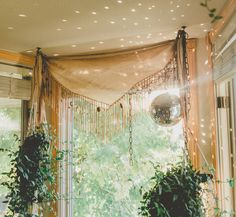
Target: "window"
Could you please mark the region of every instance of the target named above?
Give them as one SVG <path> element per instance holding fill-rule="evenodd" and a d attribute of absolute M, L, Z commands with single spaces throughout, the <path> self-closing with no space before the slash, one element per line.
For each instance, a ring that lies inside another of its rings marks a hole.
<path fill-rule="evenodd" d="M 21 100 L 17 100 L 4 98 L 0 98 L 0 148 L 5 149 L 11 149 L 9 150 L 14 151 L 16 150 L 19 143 L 16 142 L 16 137 L 20 138 L 21 136 Z M 6 152 L 0 152 L 0 157 L 1 161 L 0 168 L 0 182 L 6 181 L 6 177 L 1 173 L 5 172 L 9 172 L 10 160 Z M 3 203 L 4 199 L 5 201 L 5 196 L 7 192 L 7 188 L 2 186 L 0 186 L 0 216 L 2 216 L 6 208 L 6 204 Z"/>
<path fill-rule="evenodd" d="M 94 135 L 81 132 L 77 125 L 78 120 L 75 120 L 73 135 L 74 133 L 73 180 L 73 192 L 72 196 L 73 212 L 73 217 L 134 217 L 138 216 L 138 209 L 140 205 L 141 195 L 141 187 L 146 188 L 154 172 L 153 166 L 158 162 L 162 164 L 166 164 L 177 160 L 182 153 L 183 142 L 182 121 L 172 127 L 161 127 L 154 123 L 150 116 L 148 110 L 139 114 L 133 124 L 133 134 L 134 166 L 130 166 L 129 161 L 129 133 L 128 129 L 121 132 L 110 141 L 106 143 Z M 162 91 L 158 91 L 150 95 L 147 101 L 151 101 L 156 96 L 162 93 Z M 176 94 L 176 89 L 171 92 Z M 75 113 L 75 119 L 77 118 L 77 114 Z"/>

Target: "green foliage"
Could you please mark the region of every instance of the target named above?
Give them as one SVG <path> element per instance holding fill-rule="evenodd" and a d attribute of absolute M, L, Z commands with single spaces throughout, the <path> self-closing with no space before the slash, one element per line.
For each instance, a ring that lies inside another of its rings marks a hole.
<path fill-rule="evenodd" d="M 155 185 L 148 191 L 143 195 L 142 205 L 140 208 L 140 215 L 147 217 L 200 217 L 204 216 L 204 210 L 203 203 L 201 197 L 203 190 L 200 184 L 205 182 L 211 177 L 206 174 L 201 174 L 193 168 L 190 162 L 179 162 L 179 163 L 170 165 L 170 166 L 165 173 L 159 164 L 155 168 L 155 175 L 151 179 L 155 181 Z"/>
<path fill-rule="evenodd" d="M 11 166 L 10 171 L 4 174 L 8 180 L 0 184 L 7 187 L 10 190 L 6 197 L 7 208 L 7 212 L 6 217 L 11 217 L 17 214 L 20 216 L 25 217 L 38 216 L 31 213 L 31 209 L 33 204 L 37 204 L 41 208 L 47 203 L 52 203 L 57 199 L 57 195 L 54 188 L 55 180 L 55 171 L 54 169 L 56 161 L 52 153 L 54 148 L 51 144 L 53 137 L 52 135 L 46 133 L 45 125 L 44 127 L 43 125 L 31 131 L 30 134 L 24 141 L 17 151 L 9 151 L 9 156 L 11 159 Z M 3 148 L 2 151 L 6 151 Z"/>
<path fill-rule="evenodd" d="M 92 216 L 101 217 L 134 217 L 138 216 L 138 210 L 142 196 L 140 192 L 140 186 L 148 187 L 150 175 L 154 172 L 153 163 L 160 162 L 162 163 L 175 161 L 182 152 L 182 146 L 180 142 L 184 140 L 181 136 L 182 131 L 180 126 L 180 134 L 171 128 L 164 129 L 155 124 L 148 113 L 144 113 L 138 115 L 133 124 L 133 134 L 134 164 L 131 168 L 129 164 L 128 140 L 129 134 L 128 129 L 123 131 L 108 143 L 105 143 L 95 136 L 84 134 L 76 128 L 74 134 L 76 143 L 74 151 L 74 167 L 73 192 L 73 217 L 88 217 Z"/>
<path fill-rule="evenodd" d="M 200 3 L 201 6 L 207 9 L 208 13 L 208 16 L 212 19 L 211 21 L 212 23 L 216 22 L 216 21 L 221 19 L 223 18 L 222 16 L 218 16 L 216 13 L 216 8 L 210 8 L 209 5 L 209 1 L 211 0 L 205 0 L 205 1 Z"/>

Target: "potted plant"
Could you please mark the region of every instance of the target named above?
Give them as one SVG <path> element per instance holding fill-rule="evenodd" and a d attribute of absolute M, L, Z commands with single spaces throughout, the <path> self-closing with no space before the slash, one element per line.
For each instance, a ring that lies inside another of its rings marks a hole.
<path fill-rule="evenodd" d="M 201 174 L 199 171 L 195 170 L 191 164 L 190 160 L 187 161 L 179 162 L 180 163 L 170 165 L 170 167 L 164 172 L 159 165 L 155 167 L 155 174 L 152 178 L 155 184 L 151 189 L 143 194 L 143 198 L 141 202 L 140 212 L 141 216 L 150 217 L 200 217 L 204 216 L 205 211 L 203 205 L 201 197 L 203 190 L 200 184 L 206 182 L 213 177 L 207 174 Z"/>
<path fill-rule="evenodd" d="M 23 142 L 23 143 L 16 152 L 10 152 L 9 155 L 12 159 L 10 172 L 4 174 L 8 177 L 8 181 L 1 184 L 8 188 L 9 192 L 6 197 L 7 211 L 6 217 L 18 216 L 27 217 L 39 216 L 38 213 L 33 215 L 32 210 L 33 205 L 37 203 L 37 210 L 40 210 L 45 204 L 54 202 L 57 198 L 57 194 L 54 186 L 56 183 L 56 173 L 55 167 L 56 161 L 62 159 L 53 153 L 54 146 L 52 144 L 53 136 L 49 133 L 49 130 L 43 124 L 30 132 Z M 56 150 L 57 155 L 61 153 Z"/>

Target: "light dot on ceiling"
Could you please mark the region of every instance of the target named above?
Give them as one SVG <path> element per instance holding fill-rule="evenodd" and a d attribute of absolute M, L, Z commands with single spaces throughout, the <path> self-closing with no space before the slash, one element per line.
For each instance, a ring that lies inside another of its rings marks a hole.
<path fill-rule="evenodd" d="M 110 24 L 115 24 L 115 22 L 114 21 L 110 21 Z"/>
<path fill-rule="evenodd" d="M 152 7 L 147 8 L 150 10 L 152 10 Z"/>
<path fill-rule="evenodd" d="M 142 3 L 138 3 L 138 6 L 142 6 Z"/>
<path fill-rule="evenodd" d="M 129 41 L 129 43 L 133 43 L 133 41 Z"/>
<path fill-rule="evenodd" d="M 148 20 L 149 20 L 149 17 L 146 17 L 143 19 Z"/>
<path fill-rule="evenodd" d="M 178 5 L 175 7 L 179 8 L 181 6 Z"/>
<path fill-rule="evenodd" d="M 136 38 L 141 38 L 141 36 L 139 35 L 137 35 Z"/>
<path fill-rule="evenodd" d="M 94 11 L 91 13 L 94 15 L 98 14 Z"/>
<path fill-rule="evenodd" d="M 188 8 L 190 5 L 190 3 L 187 3 Z"/>
<path fill-rule="evenodd" d="M 133 24 L 136 26 L 138 26 L 138 23 L 136 22 Z"/>
<path fill-rule="evenodd" d="M 124 17 L 121 19 L 124 21 L 128 20 Z"/>
<path fill-rule="evenodd" d="M 59 56 L 59 54 L 55 53 L 57 54 L 53 54 L 53 56 Z"/>
<path fill-rule="evenodd" d="M 121 38 L 120 41 L 124 41 L 124 38 Z"/>
<path fill-rule="evenodd" d="M 184 17 L 186 15 L 182 14 L 181 17 Z"/>
<path fill-rule="evenodd" d="M 163 33 L 159 33 L 160 37 L 162 34 Z"/>
<path fill-rule="evenodd" d="M 205 29 L 204 28 L 204 32 L 207 32 L 209 30 Z"/>
<path fill-rule="evenodd" d="M 28 16 L 24 14 L 20 14 L 17 16 L 22 17 L 26 17 Z"/>
<path fill-rule="evenodd" d="M 204 26 L 203 22 L 202 24 L 201 22 L 200 26 Z"/>
<path fill-rule="evenodd" d="M 95 24 L 99 22 L 96 20 L 93 21 Z"/>
<path fill-rule="evenodd" d="M 74 48 L 78 46 L 74 44 L 70 46 Z"/>
<path fill-rule="evenodd" d="M 120 44 L 120 47 L 124 47 L 123 43 L 121 46 Z"/>
<path fill-rule="evenodd" d="M 57 28 L 57 31 L 62 31 L 62 29 L 61 28 Z"/>
<path fill-rule="evenodd" d="M 131 12 L 136 12 L 136 9 L 133 8 L 132 10 L 131 8 Z"/>
<path fill-rule="evenodd" d="M 120 4 L 124 2 L 121 0 L 117 0 L 117 3 L 121 3 Z"/>
<path fill-rule="evenodd" d="M 96 48 L 94 47 L 90 47 L 91 50 L 94 50 Z"/>
<path fill-rule="evenodd" d="M 62 22 L 67 22 L 67 20 L 66 19 L 62 19 Z"/>
<path fill-rule="evenodd" d="M 81 30 L 83 28 L 81 27 L 76 27 L 76 29 Z"/>
<path fill-rule="evenodd" d="M 105 6 L 104 9 L 108 10 L 109 8 L 110 10 L 109 6 Z"/>
<path fill-rule="evenodd" d="M 152 5 L 152 8 L 155 8 L 155 5 Z"/>
<path fill-rule="evenodd" d="M 173 8 L 172 10 L 171 8 L 170 12 L 174 12 Z"/>
<path fill-rule="evenodd" d="M 11 27 L 8 27 L 9 30 L 13 30 L 15 28 Z"/>
<path fill-rule="evenodd" d="M 177 19 L 173 17 L 172 20 L 175 21 Z"/>
<path fill-rule="evenodd" d="M 104 42 L 103 41 L 99 41 L 99 44 L 104 44 Z"/>
<path fill-rule="evenodd" d="M 34 51 L 30 50 L 25 51 L 28 53 L 32 53 Z"/>
<path fill-rule="evenodd" d="M 75 13 L 79 14 L 80 12 L 81 11 L 75 10 Z"/>

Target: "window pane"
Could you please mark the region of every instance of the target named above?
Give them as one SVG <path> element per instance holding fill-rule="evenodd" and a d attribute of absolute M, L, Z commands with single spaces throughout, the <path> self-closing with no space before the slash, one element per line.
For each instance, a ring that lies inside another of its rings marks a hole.
<path fill-rule="evenodd" d="M 75 120 L 74 137 L 75 144 L 74 151 L 74 165 L 73 188 L 73 217 L 134 217 L 138 216 L 138 210 L 142 196 L 140 192 L 141 187 L 147 188 L 151 178 L 154 174 L 154 169 L 153 165 L 157 163 L 165 164 L 176 161 L 181 154 L 184 145 L 182 127 L 181 121 L 176 125 L 172 127 L 162 127 L 155 124 L 150 115 L 147 107 L 147 112 L 142 112 L 137 116 L 133 125 L 133 134 L 134 166 L 129 166 L 129 133 L 128 129 L 121 132 L 108 143 L 104 143 L 100 139 L 93 135 L 86 135 L 77 128 L 76 124 L 79 120 Z M 151 95 L 150 102 L 156 96 L 163 92 L 158 92 L 157 95 Z"/>
<path fill-rule="evenodd" d="M 13 150 L 14 152 L 17 148 L 18 144 L 16 141 L 16 137 L 20 137 L 21 133 L 21 100 L 7 99 L 0 98 L 0 148 Z M 1 161 L 0 168 L 0 173 L 7 172 L 9 171 L 10 162 L 10 158 L 8 157 L 7 153 L 0 152 L 0 157 Z M 3 215 L 6 207 L 6 204 L 5 204 L 1 202 L 5 200 L 5 196 L 7 192 L 7 188 L 2 186 L 0 186 L 0 216 Z M 6 181 L 6 177 L 1 174 L 0 175 L 0 182 Z"/>

